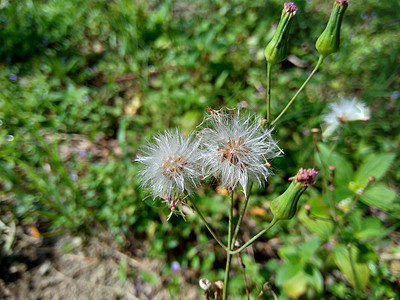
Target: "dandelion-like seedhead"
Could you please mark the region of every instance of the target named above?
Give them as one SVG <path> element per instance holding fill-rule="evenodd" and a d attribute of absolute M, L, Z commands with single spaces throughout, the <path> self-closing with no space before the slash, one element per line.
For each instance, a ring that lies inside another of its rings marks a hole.
<path fill-rule="evenodd" d="M 323 116 L 323 125 L 324 129 L 322 134 L 324 138 L 331 136 L 334 132 L 341 124 L 345 122 L 356 121 L 368 121 L 370 118 L 370 110 L 365 103 L 358 101 L 355 97 L 351 100 L 342 97 L 338 103 L 333 103 L 329 105 L 329 112 Z"/>
<path fill-rule="evenodd" d="M 141 163 L 143 168 L 139 173 L 139 180 L 143 188 L 148 191 L 155 198 L 159 197 L 165 200 L 172 209 L 186 196 L 192 193 L 198 187 L 201 174 L 201 169 L 199 166 L 198 141 L 194 139 L 192 135 L 184 138 L 179 130 L 172 131 L 168 130 L 163 134 L 159 134 L 154 137 L 154 142 L 147 144 L 135 160 Z"/>
<path fill-rule="evenodd" d="M 249 182 L 254 182 L 261 186 L 266 181 L 268 176 L 271 174 L 269 160 L 279 156 L 282 152 L 273 138 L 271 134 L 272 129 L 267 129 L 263 127 L 255 116 L 241 117 L 239 111 L 228 113 L 214 111 L 207 120 L 209 124 L 208 128 L 203 128 L 198 134 L 201 144 L 201 156 L 203 177 L 215 176 L 220 182 L 221 186 L 231 190 L 235 189 L 239 183 L 242 186 L 245 193 Z"/>

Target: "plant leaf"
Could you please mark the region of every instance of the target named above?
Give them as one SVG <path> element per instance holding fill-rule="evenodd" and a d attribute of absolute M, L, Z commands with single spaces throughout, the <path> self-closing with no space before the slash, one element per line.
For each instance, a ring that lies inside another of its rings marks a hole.
<path fill-rule="evenodd" d="M 396 155 L 393 153 L 384 153 L 382 154 L 373 154 L 368 157 L 362 164 L 357 171 L 355 175 L 355 181 L 357 185 L 361 188 L 365 186 L 368 181 L 368 176 L 374 176 L 375 180 L 379 180 L 387 171 L 392 164 L 393 160 L 394 160 Z"/>
<path fill-rule="evenodd" d="M 360 197 L 360 201 L 367 205 L 371 206 L 376 207 L 385 211 L 391 211 L 397 206 L 393 206 L 393 202 L 396 198 L 397 195 L 395 191 L 385 186 L 376 186 L 366 189 L 365 193 Z"/>
<path fill-rule="evenodd" d="M 356 287 L 356 283 L 353 270 L 349 256 L 349 252 L 351 252 L 354 270 L 358 280 L 360 290 L 365 290 L 366 287 L 369 281 L 369 269 L 367 263 L 358 263 L 357 261 L 359 253 L 359 249 L 353 245 L 351 246 L 350 250 L 344 245 L 337 245 L 334 250 L 334 260 L 336 264 L 341 271 L 347 278 L 350 284 L 354 287 Z"/>
<path fill-rule="evenodd" d="M 318 143 L 319 151 L 320 149 L 319 153 L 320 154 L 316 153 L 316 161 L 320 168 L 324 168 L 326 173 L 329 174 L 328 166 L 333 166 L 336 168 L 335 173 L 335 183 L 339 185 L 345 185 L 350 182 L 353 178 L 353 169 L 351 163 L 342 156 L 336 152 L 332 152 L 326 145 L 322 143 Z"/>

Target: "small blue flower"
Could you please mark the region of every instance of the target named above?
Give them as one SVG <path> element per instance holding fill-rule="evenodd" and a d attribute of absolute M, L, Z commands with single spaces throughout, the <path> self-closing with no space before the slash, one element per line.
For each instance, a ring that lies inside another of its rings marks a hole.
<path fill-rule="evenodd" d="M 174 273 L 180 270 L 181 266 L 180 266 L 179 262 L 175 261 L 173 261 L 171 265 L 171 271 Z"/>
<path fill-rule="evenodd" d="M 77 181 L 79 177 L 78 176 L 76 173 L 72 173 L 71 172 L 70 177 L 73 181 Z"/>
<path fill-rule="evenodd" d="M 15 74 L 11 74 L 9 77 L 9 79 L 13 81 L 17 81 L 18 80 L 18 76 Z"/>

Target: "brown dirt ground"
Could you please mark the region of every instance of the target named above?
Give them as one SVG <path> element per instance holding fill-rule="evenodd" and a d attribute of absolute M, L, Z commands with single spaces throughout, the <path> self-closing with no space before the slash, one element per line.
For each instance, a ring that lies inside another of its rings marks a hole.
<path fill-rule="evenodd" d="M 162 270 L 165 265 L 164 261 L 143 257 L 136 257 L 122 253 L 119 246 L 114 243 L 110 237 L 104 236 L 93 237 L 87 241 L 80 236 L 63 235 L 51 238 L 42 239 L 25 233 L 27 229 L 20 226 L 16 230 L 15 239 L 12 247 L 2 261 L 0 268 L 0 299 L 14 300 L 31 299 L 55 300 L 60 299 L 136 299 L 168 300 L 172 298 L 164 285 L 170 281 L 170 276 L 162 275 Z M 173 299 L 200 299 L 198 285 L 189 283 L 184 270 L 180 270 L 176 274 L 180 280 L 180 296 Z M 157 283 L 146 282 L 141 276 L 142 272 L 149 273 L 158 278 Z M 121 280 L 121 264 L 126 264 L 126 279 Z"/>

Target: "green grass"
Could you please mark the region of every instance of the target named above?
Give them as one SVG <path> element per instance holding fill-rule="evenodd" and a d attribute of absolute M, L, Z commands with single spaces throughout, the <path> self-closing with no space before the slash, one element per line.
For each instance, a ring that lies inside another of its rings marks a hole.
<path fill-rule="evenodd" d="M 134 232 L 153 242 L 149 254 L 166 259 L 171 257 L 213 279 L 222 279 L 222 274 L 214 268 L 224 261 L 221 252 L 209 257 L 206 245 L 211 238 L 202 228 L 198 218 L 194 217 L 187 223 L 177 216 L 165 223 L 162 218 L 169 213 L 165 205 L 149 198 L 139 189 L 136 177 L 137 167 L 133 162 L 138 148 L 156 132 L 179 126 L 188 134 L 204 117 L 206 108 L 234 107 L 243 100 L 260 116 L 266 115 L 265 92 L 258 87 L 266 85 L 264 48 L 273 35 L 282 7 L 282 1 L 105 1 L 97 0 L 83 1 L 78 5 L 73 1 L 5 1 L 0 10 L 0 159 L 0 197 L 4 199 L 1 210 L 8 211 L 21 223 L 33 223 L 44 219 L 49 221 L 49 231 L 58 229 L 94 235 L 97 229 L 111 231 L 122 246 Z M 396 153 L 400 143 L 399 88 L 400 22 L 394 13 L 400 9 L 400 3 L 371 0 L 352 0 L 344 19 L 340 52 L 328 58 L 320 70 L 285 116 L 277 123 L 275 133 L 286 155 L 273 162 L 275 174 L 268 186 L 269 196 L 261 188 L 252 199 L 251 206 L 263 206 L 286 188 L 284 179 L 294 174 L 299 167 L 313 167 L 316 163 L 310 128 L 319 127 L 328 103 L 343 97 L 357 97 L 371 106 L 372 118 L 368 123 L 352 123 L 335 142 L 335 153 L 344 157 L 352 169 L 357 170 L 368 155 L 379 153 Z M 324 247 L 324 240 L 320 235 L 314 261 L 304 256 L 300 265 L 291 266 L 293 247 L 307 247 L 317 234 L 296 218 L 270 234 L 278 236 L 288 253 L 278 253 L 281 259 L 257 264 L 248 259 L 250 280 L 256 296 L 265 281 L 275 275 L 274 289 L 284 292 L 286 284 L 297 275 L 300 282 L 307 277 L 306 298 L 357 296 L 349 283 L 336 278 L 332 287 L 321 285 L 320 278 L 336 268 L 332 252 Z M 318 58 L 313 44 L 324 28 L 331 9 L 331 3 L 319 1 L 296 1 L 299 10 L 292 27 L 290 52 L 303 61 L 306 66 L 303 70 L 286 61 L 272 68 L 272 115 L 276 116 L 306 78 Z M 372 299 L 395 296 L 399 275 L 389 268 L 391 264 L 378 260 L 381 251 L 398 252 L 398 246 L 391 244 L 389 234 L 381 237 L 371 224 L 372 235 L 354 242 L 362 251 L 363 257 L 356 258 L 371 265 L 369 285 L 363 296 Z M 224 230 L 224 200 L 206 190 L 199 204 L 220 231 Z M 390 164 L 378 185 L 399 192 L 400 174 L 396 158 Z M 399 215 L 378 206 L 386 218 L 378 226 L 388 228 L 398 222 Z M 344 241 L 348 242 L 360 224 L 350 218 L 345 225 Z M 380 222 L 375 211 L 358 202 L 357 213 Z M 232 285 L 236 294 L 244 294 L 243 282 L 238 269 Z M 316 200 L 322 187 L 321 182 L 307 197 Z M 261 227 L 269 218 L 254 218 Z M 284 269 L 302 271 L 295 274 L 284 274 Z M 198 245 L 203 249 L 194 255 L 193 248 Z"/>

